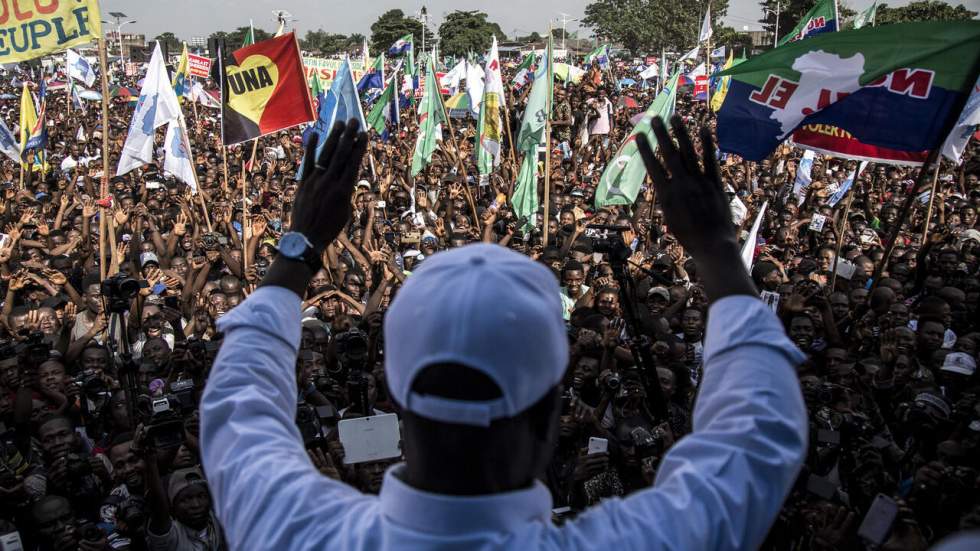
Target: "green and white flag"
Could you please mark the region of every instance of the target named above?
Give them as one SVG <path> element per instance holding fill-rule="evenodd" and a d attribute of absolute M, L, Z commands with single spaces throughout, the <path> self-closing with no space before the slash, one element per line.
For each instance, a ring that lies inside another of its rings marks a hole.
<path fill-rule="evenodd" d="M 369 127 L 374 128 L 378 135 L 382 135 L 386 129 L 386 123 L 392 119 L 392 107 L 397 114 L 397 96 L 398 74 L 397 69 L 385 87 L 382 94 L 376 101 L 367 117 L 366 121 Z"/>
<path fill-rule="evenodd" d="M 536 214 L 538 206 L 537 185 L 537 147 L 543 140 L 550 109 L 554 78 L 553 71 L 552 42 L 550 37 L 546 52 L 534 75 L 534 81 L 525 111 L 517 141 L 517 147 L 524 155 L 513 196 L 511 200 L 516 218 L 526 220 L 524 227 L 528 231 L 536 226 Z"/>
<path fill-rule="evenodd" d="M 656 150 L 657 141 L 651 129 L 651 123 L 654 117 L 660 116 L 668 125 L 671 116 L 674 112 L 680 71 L 676 71 L 634 128 L 625 142 L 616 153 L 615 157 L 605 168 L 596 191 L 595 206 L 600 208 L 610 205 L 630 205 L 634 203 L 647 174 L 646 169 L 636 143 L 636 136 L 642 132 L 646 135 L 652 147 Z"/>
<path fill-rule="evenodd" d="M 249 30 L 246 32 L 242 46 L 242 47 L 246 47 L 251 45 L 255 43 L 254 27 L 251 19 L 250 21 Z"/>
<path fill-rule="evenodd" d="M 446 122 L 444 109 L 431 57 L 427 62 L 426 67 L 424 95 L 418 108 L 419 118 L 419 132 L 412 159 L 411 176 L 416 176 L 426 166 L 431 162 L 432 155 L 442 138 L 442 125 Z"/>
<path fill-rule="evenodd" d="M 601 65 L 608 63 L 608 45 L 603 45 L 598 47 L 585 56 L 583 63 L 583 67 L 590 67 L 594 61 L 599 61 Z"/>
<path fill-rule="evenodd" d="M 877 1 L 874 1 L 870 7 L 856 16 L 853 22 L 853 29 L 859 29 L 865 26 L 874 26 L 877 6 Z"/>
<path fill-rule="evenodd" d="M 530 75 L 531 77 L 531 68 L 534 62 L 535 55 L 533 52 L 526 55 L 520 65 L 516 69 L 514 78 L 511 83 L 516 87 L 519 88 L 526 84 Z"/>
<path fill-rule="evenodd" d="M 503 129 L 501 113 L 504 100 L 504 90 L 502 80 L 496 36 L 494 36 L 489 56 L 487 60 L 485 71 L 485 85 L 479 114 L 478 131 L 477 165 L 480 174 L 490 174 L 495 167 L 499 165 Z"/>
<path fill-rule="evenodd" d="M 522 222 L 522 229 L 526 231 L 533 229 L 537 223 L 536 216 L 539 204 L 537 180 L 537 156 L 536 151 L 525 152 L 522 162 L 511 202 L 515 217 Z"/>

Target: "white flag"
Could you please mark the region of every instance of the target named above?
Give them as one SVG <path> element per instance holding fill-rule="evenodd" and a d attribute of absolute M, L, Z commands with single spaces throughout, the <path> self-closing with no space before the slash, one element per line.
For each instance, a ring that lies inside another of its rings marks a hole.
<path fill-rule="evenodd" d="M 643 80 L 653 78 L 659 76 L 659 72 L 657 64 L 652 64 L 639 73 L 639 77 Z"/>
<path fill-rule="evenodd" d="M 190 93 L 191 101 L 199 103 L 205 107 L 220 109 L 221 107 L 220 101 L 205 91 L 203 86 L 199 81 L 192 86 Z"/>
<path fill-rule="evenodd" d="M 0 153 L 2 153 L 12 160 L 21 163 L 22 161 L 20 154 L 19 140 L 14 135 L 1 118 L 0 120 Z"/>
<path fill-rule="evenodd" d="M 977 127 L 980 123 L 980 76 L 974 85 L 970 95 L 954 127 L 945 141 L 942 148 L 943 155 L 959 164 L 971 136 L 977 131 Z"/>
<path fill-rule="evenodd" d="M 710 39 L 713 33 L 711 25 L 710 8 L 710 4 L 706 11 L 704 19 L 700 30 L 699 37 L 699 42 L 703 43 Z"/>
<path fill-rule="evenodd" d="M 815 156 L 815 151 L 807 149 L 804 153 L 797 165 L 796 173 L 793 188 L 793 194 L 797 199 L 798 202 L 803 200 L 812 181 L 811 176 L 812 167 Z"/>
<path fill-rule="evenodd" d="M 688 52 L 678 60 L 678 64 L 688 60 L 696 60 L 699 54 L 699 47 L 695 47 L 695 48 Z"/>
<path fill-rule="evenodd" d="M 155 47 L 133 116 L 117 169 L 116 176 L 123 175 L 134 169 L 152 161 L 154 130 L 178 117 L 181 113 L 178 101 L 166 69 L 159 42 Z"/>
<path fill-rule="evenodd" d="M 759 230 L 767 209 L 768 201 L 766 201 L 760 210 L 748 236 L 741 249 L 741 256 L 744 264 L 747 271 L 751 271 Z"/>
<path fill-rule="evenodd" d="M 89 62 L 83 57 L 78 54 L 72 49 L 67 49 L 67 70 L 69 78 L 72 78 L 84 82 L 87 87 L 91 87 L 95 80 L 95 73 Z"/>
<path fill-rule="evenodd" d="M 685 76 L 693 81 L 696 77 L 701 76 L 707 76 L 706 64 L 702 62 L 694 69 Z"/>
<path fill-rule="evenodd" d="M 466 80 L 466 90 L 470 100 L 471 112 L 476 116 L 479 112 L 480 105 L 483 100 L 485 71 L 477 64 L 467 62 L 467 68 L 465 76 Z"/>
<path fill-rule="evenodd" d="M 179 119 L 170 120 L 164 142 L 165 159 L 163 169 L 190 186 L 195 194 L 197 192 L 193 159 L 188 140 Z"/>
<path fill-rule="evenodd" d="M 76 135 L 76 142 L 83 143 L 87 142 L 87 136 L 85 131 L 84 123 L 79 126 Z"/>
<path fill-rule="evenodd" d="M 444 74 L 439 80 L 440 87 L 449 88 L 452 95 L 457 93 L 461 80 L 467 77 L 467 62 L 463 59 L 453 67 L 449 72 Z"/>

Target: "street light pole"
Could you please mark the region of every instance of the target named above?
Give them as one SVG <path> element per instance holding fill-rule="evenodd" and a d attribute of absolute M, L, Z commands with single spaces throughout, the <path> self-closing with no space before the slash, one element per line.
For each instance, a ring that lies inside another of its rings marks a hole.
<path fill-rule="evenodd" d="M 421 51 L 424 52 L 426 51 L 425 46 L 425 40 L 427 19 L 428 18 L 426 6 L 422 6 L 419 14 L 418 19 L 421 23 L 423 28 L 422 31 L 422 46 Z"/>
<path fill-rule="evenodd" d="M 778 0 L 777 1 L 776 15 L 775 24 L 774 41 L 773 45 L 774 49 L 777 45 L 779 28 L 780 4 L 780 1 Z"/>

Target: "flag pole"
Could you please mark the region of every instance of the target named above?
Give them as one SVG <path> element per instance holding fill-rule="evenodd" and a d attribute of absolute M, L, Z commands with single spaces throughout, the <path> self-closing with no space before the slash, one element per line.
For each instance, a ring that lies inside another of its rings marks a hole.
<path fill-rule="evenodd" d="M 928 236 L 929 230 L 929 225 L 932 215 L 934 203 L 936 195 L 936 189 L 938 181 L 939 169 L 941 163 L 937 162 L 933 173 L 930 197 L 924 226 L 921 239 L 921 243 L 924 245 Z"/>
<path fill-rule="evenodd" d="M 98 38 L 98 51 L 101 68 L 100 75 L 102 95 L 101 102 L 102 144 L 102 176 L 99 191 L 99 198 L 104 198 L 108 191 L 109 157 L 109 146 L 108 83 L 107 77 L 108 67 L 105 38 Z M 100 274 L 103 279 L 107 276 L 105 257 L 105 230 L 109 228 L 104 213 L 100 211 L 100 245 L 99 256 Z M 115 243 L 110 243 L 110 247 L 114 248 Z"/>
<path fill-rule="evenodd" d="M 552 33 L 551 24 L 549 23 L 547 54 L 549 58 L 545 77 L 548 81 L 546 100 L 545 141 L 545 172 L 543 196 L 544 204 L 543 234 L 542 242 L 544 247 L 547 248 L 549 239 L 549 218 L 551 157 L 551 122 L 552 98 L 554 82 L 553 69 L 553 53 L 551 43 L 552 40 L 551 35 Z"/>
<path fill-rule="evenodd" d="M 463 188 L 474 217 L 474 223 L 478 230 L 482 232 L 482 227 L 467 180 L 467 173 L 465 165 L 462 158 L 462 153 L 458 145 L 453 129 L 450 118 L 443 102 L 441 92 L 437 89 L 433 91 L 437 97 L 447 122 L 447 127 L 452 144 L 456 154 L 456 161 L 461 174 L 463 177 Z"/>
<path fill-rule="evenodd" d="M 831 274 L 831 279 L 829 288 L 831 293 L 834 291 L 837 274 L 837 269 L 840 255 L 843 243 L 843 237 L 848 224 L 848 217 L 854 195 L 856 191 L 852 189 L 848 194 L 844 209 L 840 228 L 837 234 L 837 241 L 834 262 Z M 857 178 L 857 174 L 855 174 L 855 179 Z"/>
<path fill-rule="evenodd" d="M 511 121 L 509 109 L 509 100 L 507 96 L 507 87 L 503 87 L 505 96 L 503 103 L 505 120 L 505 124 L 504 124 L 509 146 L 509 153 L 510 159 L 515 168 L 518 167 L 515 155 L 515 145 L 512 136 L 511 125 Z M 511 91 L 511 98 L 513 94 Z"/>

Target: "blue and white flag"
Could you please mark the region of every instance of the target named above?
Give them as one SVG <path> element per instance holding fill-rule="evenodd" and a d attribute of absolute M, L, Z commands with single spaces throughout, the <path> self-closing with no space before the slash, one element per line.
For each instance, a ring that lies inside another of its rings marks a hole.
<path fill-rule="evenodd" d="M 726 50 L 726 46 L 722 46 L 711 51 L 710 56 L 712 58 L 725 58 L 727 54 Z"/>
<path fill-rule="evenodd" d="M 827 204 L 831 207 L 835 207 L 851 188 L 856 178 L 866 167 L 869 163 L 869 161 L 861 161 L 856 171 L 850 172 L 845 180 L 836 191 L 835 190 L 828 199 Z"/>
<path fill-rule="evenodd" d="M 317 141 L 317 154 L 319 154 L 335 122 L 340 121 L 346 122 L 351 119 L 359 120 L 361 130 L 366 130 L 367 126 L 353 77 L 349 59 L 345 57 L 344 62 L 338 70 L 332 83 L 331 87 L 320 102 L 317 120 L 304 133 L 304 142 L 315 137 Z M 297 179 L 303 172 L 302 167 L 297 173 Z M 303 163 L 308 162 L 304 157 Z"/>
<path fill-rule="evenodd" d="M 177 118 L 169 122 L 164 143 L 165 155 L 163 169 L 190 186 L 193 192 L 197 192 L 194 164 L 189 142 L 181 120 Z"/>
<path fill-rule="evenodd" d="M 95 73 L 90 63 L 83 57 L 78 54 L 72 49 L 67 49 L 67 71 L 69 78 L 78 80 L 84 83 L 86 87 L 91 87 L 95 80 Z"/>
<path fill-rule="evenodd" d="M 409 34 L 400 38 L 394 42 L 387 52 L 391 55 L 398 55 L 403 53 L 412 49 L 413 45 L 413 36 Z"/>
<path fill-rule="evenodd" d="M 20 163 L 21 161 L 18 139 L 0 118 L 0 152 L 7 156 L 10 159 Z"/>
<path fill-rule="evenodd" d="M 798 161 L 793 188 L 793 195 L 799 202 L 804 198 L 812 180 L 811 174 L 813 163 L 815 156 L 815 152 L 809 149 L 804 151 L 803 157 Z"/>
<path fill-rule="evenodd" d="M 116 175 L 122 175 L 152 161 L 154 133 L 155 129 L 177 118 L 181 113 L 179 103 L 168 75 L 159 42 L 154 49 L 148 70 L 137 103 L 118 165 Z"/>

